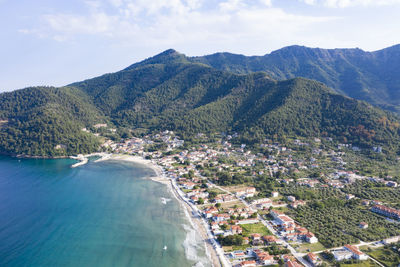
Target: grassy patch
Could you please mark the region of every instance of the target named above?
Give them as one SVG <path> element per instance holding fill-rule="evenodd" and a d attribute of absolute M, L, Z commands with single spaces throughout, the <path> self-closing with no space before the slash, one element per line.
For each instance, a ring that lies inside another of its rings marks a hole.
<path fill-rule="evenodd" d="M 188 189 L 181 189 L 184 193 L 188 193 L 194 190 Z"/>
<path fill-rule="evenodd" d="M 374 262 L 371 260 L 366 260 L 368 261 L 364 261 L 353 263 L 340 263 L 340 267 L 377 267 L 378 265 Z"/>
<path fill-rule="evenodd" d="M 226 209 L 238 207 L 236 208 L 243 208 L 244 206 L 244 204 L 240 201 L 239 200 L 237 201 L 227 202 L 221 203 L 221 208 Z"/>
<path fill-rule="evenodd" d="M 296 248 L 298 252 L 303 253 L 319 251 L 322 251 L 326 249 L 321 243 L 317 242 L 318 243 L 310 244 L 302 244 L 297 248 Z"/>
<path fill-rule="evenodd" d="M 244 224 L 240 226 L 243 228 L 243 234 L 246 235 L 250 235 L 256 233 L 258 233 L 262 235 L 271 235 L 272 233 L 268 230 L 266 226 L 265 227 L 262 223 L 259 223 L 255 224 Z"/>
<path fill-rule="evenodd" d="M 207 190 L 209 193 L 214 192 L 218 195 L 221 194 L 225 194 L 225 192 L 217 188 L 213 187 L 212 188 L 208 188 Z"/>
<path fill-rule="evenodd" d="M 246 249 L 252 246 L 250 245 L 246 244 L 248 245 L 234 246 L 223 246 L 223 250 L 226 252 L 230 252 L 239 250 L 244 251 L 246 251 Z"/>
<path fill-rule="evenodd" d="M 370 249 L 364 250 L 366 253 L 375 259 L 387 266 L 392 267 L 398 266 L 400 262 L 400 257 L 399 253 L 395 252 L 392 248 L 388 247 L 385 247 L 377 249 L 374 250 Z"/>

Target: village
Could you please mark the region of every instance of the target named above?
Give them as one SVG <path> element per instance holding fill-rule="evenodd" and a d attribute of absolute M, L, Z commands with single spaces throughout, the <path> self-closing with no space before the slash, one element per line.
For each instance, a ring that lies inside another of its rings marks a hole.
<path fill-rule="evenodd" d="M 359 150 L 344 144 L 339 144 L 336 150 L 330 149 L 326 151 L 318 148 L 311 148 L 312 154 L 307 158 L 295 157 L 293 149 L 268 140 L 259 146 L 263 150 L 271 153 L 253 153 L 243 144 L 235 145 L 230 142 L 236 135 L 228 135 L 213 143 L 206 142 L 189 147 L 171 131 L 165 131 L 155 135 L 125 139 L 121 142 L 106 140 L 102 146 L 105 151 L 141 156 L 163 167 L 164 173 L 178 188 L 183 199 L 191 205 L 207 226 L 215 247 L 222 248 L 226 262 L 233 266 L 265 266 L 269 265 L 294 266 L 313 266 L 326 265 L 327 254 L 338 262 L 351 260 L 358 261 L 372 261 L 381 266 L 381 264 L 359 249 L 360 244 L 346 244 L 340 247 L 326 249 L 319 243 L 318 234 L 314 233 L 286 213 L 308 204 L 306 199 L 298 199 L 293 195 L 281 195 L 278 191 L 260 192 L 242 176 L 243 172 L 248 176 L 267 175 L 282 187 L 291 186 L 302 188 L 331 188 L 338 191 L 348 201 L 358 198 L 355 195 L 339 191 L 347 185 L 363 181 L 378 183 L 386 187 L 396 188 L 399 184 L 388 177 L 368 177 L 346 169 L 347 164 L 343 159 L 346 149 Z M 362 203 L 373 213 L 385 216 L 389 219 L 400 220 L 400 211 L 376 199 L 362 199 Z M 329 171 L 323 175 L 290 178 L 289 173 L 311 173 L 322 166 Z M 296 138 L 292 145 L 301 149 L 309 144 Z M 368 229 L 368 223 L 362 221 L 358 223 L 360 229 Z M 385 240 L 378 240 L 372 244 L 377 247 L 385 245 Z M 244 179 L 239 184 L 231 180 L 238 177 Z M 390 243 L 396 243 L 400 240 L 394 235 Z M 372 148 L 377 153 L 381 153 L 381 148 Z M 312 141 L 318 144 L 322 141 L 316 138 Z"/>

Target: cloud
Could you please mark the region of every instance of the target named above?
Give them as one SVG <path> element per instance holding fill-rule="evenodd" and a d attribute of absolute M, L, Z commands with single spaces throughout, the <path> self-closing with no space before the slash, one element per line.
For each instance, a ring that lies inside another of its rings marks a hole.
<path fill-rule="evenodd" d="M 158 47 L 207 46 L 219 45 L 224 48 L 234 44 L 241 44 L 244 50 L 254 39 L 260 47 L 274 42 L 278 39 L 282 39 L 292 43 L 299 42 L 303 39 L 303 33 L 314 26 L 337 19 L 333 17 L 311 16 L 292 14 L 273 6 L 270 0 L 226 0 L 216 5 L 206 5 L 203 0 L 109 0 L 98 1 L 97 0 L 84 1 L 85 14 L 74 14 L 58 13 L 42 15 L 42 25 L 34 29 L 23 29 L 23 33 L 50 37 L 57 41 L 74 41 L 81 37 L 91 36 L 106 38 L 119 45 L 137 45 Z"/>
<path fill-rule="evenodd" d="M 400 4 L 400 0 L 303 0 L 301 1 L 309 5 L 322 5 L 326 7 L 333 8 L 343 8 L 359 6 L 369 7 L 372 6 L 383 6 L 398 5 Z"/>

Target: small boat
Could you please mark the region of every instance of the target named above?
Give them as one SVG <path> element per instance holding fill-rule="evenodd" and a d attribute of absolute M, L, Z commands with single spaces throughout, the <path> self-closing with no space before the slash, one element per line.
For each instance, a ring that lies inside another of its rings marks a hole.
<path fill-rule="evenodd" d="M 164 246 L 163 250 L 167 250 L 167 246 Z"/>

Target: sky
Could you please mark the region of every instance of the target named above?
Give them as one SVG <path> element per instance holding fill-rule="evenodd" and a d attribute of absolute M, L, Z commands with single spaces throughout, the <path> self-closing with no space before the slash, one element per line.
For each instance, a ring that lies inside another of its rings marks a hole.
<path fill-rule="evenodd" d="M 249 55 L 263 55 L 283 47 L 296 44 L 310 47 L 331 48 L 352 48 L 357 47 L 367 51 L 374 51 L 400 43 L 400 0 L 56 0 L 0 0 L 0 92 L 13 90 L 31 86 L 60 86 L 120 70 L 132 64 L 171 48 L 190 56 L 197 56 L 219 52 L 228 52 Z"/>

